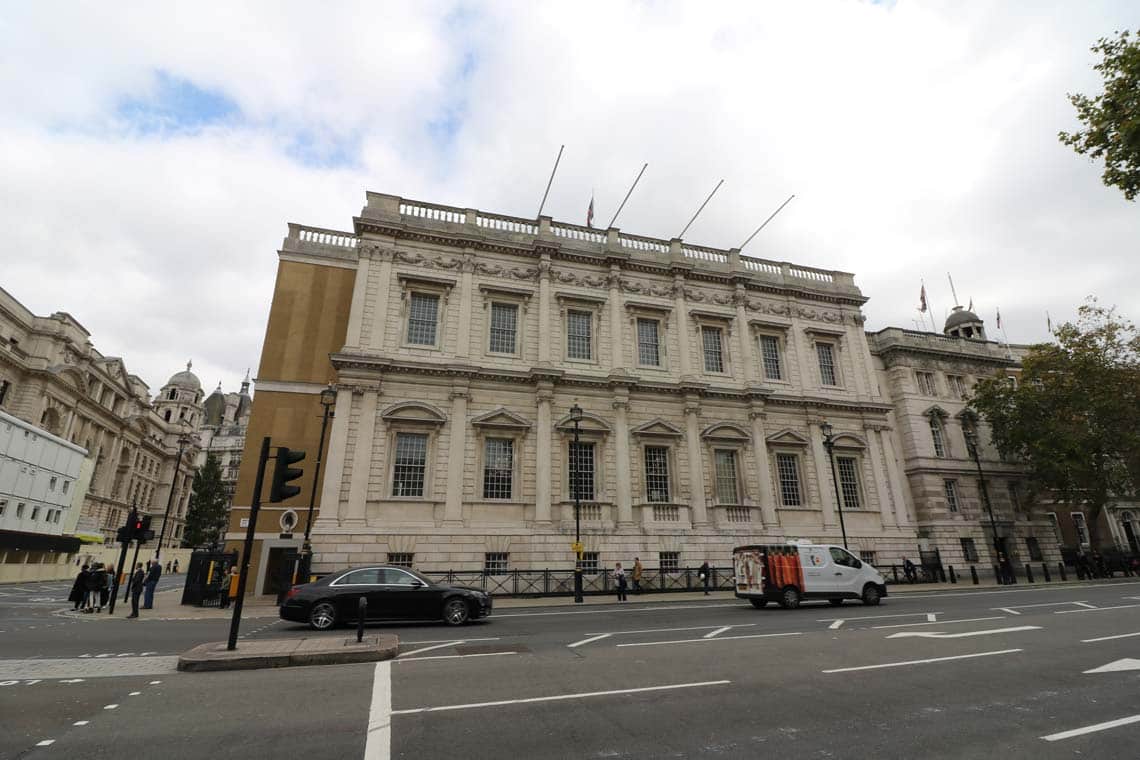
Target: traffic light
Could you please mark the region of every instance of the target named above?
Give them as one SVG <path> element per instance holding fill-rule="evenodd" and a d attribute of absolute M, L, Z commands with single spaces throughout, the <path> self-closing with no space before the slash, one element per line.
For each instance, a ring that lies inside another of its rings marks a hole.
<path fill-rule="evenodd" d="M 153 540 L 155 533 L 150 527 L 152 518 L 151 515 L 144 515 L 139 518 L 139 523 L 135 538 L 141 542 Z"/>
<path fill-rule="evenodd" d="M 306 455 L 304 451 L 292 450 L 285 447 L 278 447 L 276 458 L 276 465 L 271 488 L 270 497 L 270 502 L 280 502 L 295 495 L 299 494 L 301 490 L 299 486 L 286 484 L 301 477 L 303 473 L 302 469 L 289 466 L 303 460 Z"/>

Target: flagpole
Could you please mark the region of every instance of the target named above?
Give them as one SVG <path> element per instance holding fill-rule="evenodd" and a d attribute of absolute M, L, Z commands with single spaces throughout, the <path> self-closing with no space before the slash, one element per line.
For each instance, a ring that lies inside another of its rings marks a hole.
<path fill-rule="evenodd" d="M 607 226 L 607 228 L 612 228 L 614 223 L 624 207 L 628 199 L 637 185 L 649 163 L 645 163 L 640 171 L 620 205 Z"/>
<path fill-rule="evenodd" d="M 927 294 L 927 302 L 929 310 L 929 315 L 930 321 L 932 328 L 932 332 L 938 332 L 936 323 L 933 318 L 934 308 L 931 300 Z"/>
<path fill-rule="evenodd" d="M 796 196 L 793 194 L 782 204 L 762 223 L 738 248 L 738 250 L 743 250 L 754 237 L 793 199 Z"/>
<path fill-rule="evenodd" d="M 540 205 L 536 218 L 541 217 L 544 206 L 556 172 L 564 149 L 564 144 L 561 145 L 549 180 Z"/>
<path fill-rule="evenodd" d="M 951 288 L 955 306 L 960 305 L 952 278 L 951 273 L 947 272 L 949 283 Z"/>
<path fill-rule="evenodd" d="M 721 179 L 713 190 L 701 205 L 693 216 L 685 226 L 677 238 L 682 238 L 687 230 L 703 210 L 707 204 L 719 189 L 725 180 Z"/>

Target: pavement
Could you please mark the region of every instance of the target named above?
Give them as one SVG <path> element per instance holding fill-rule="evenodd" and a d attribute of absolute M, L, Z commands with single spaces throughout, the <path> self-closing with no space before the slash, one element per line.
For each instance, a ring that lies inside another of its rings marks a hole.
<path fill-rule="evenodd" d="M 401 623 L 368 625 L 366 636 L 398 635 L 399 654 L 386 662 L 223 673 L 178 673 L 173 655 L 200 642 L 224 640 L 226 620 L 72 621 L 57 628 L 4 630 L 0 643 L 0 758 L 118 757 L 141 746 L 165 758 L 249 758 L 285 753 L 313 758 L 575 758 L 751 758 L 777 756 L 844 758 L 1009 758 L 1136 757 L 1140 739 L 1140 580 L 1063 585 L 894 589 L 881 606 L 806 604 L 797 610 L 757 609 L 726 595 L 646 595 L 624 605 L 601 599 L 578 607 L 519 599 L 526 605 L 497 604 L 492 618 L 462 627 Z M 347 638 L 347 628 L 319 634 L 293 623 L 260 619 L 242 627 L 245 640 Z"/>

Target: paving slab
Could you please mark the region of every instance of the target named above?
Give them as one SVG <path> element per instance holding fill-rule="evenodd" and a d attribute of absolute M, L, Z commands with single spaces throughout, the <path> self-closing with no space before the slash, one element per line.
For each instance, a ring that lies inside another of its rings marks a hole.
<path fill-rule="evenodd" d="M 227 650 L 227 642 L 212 642 L 200 645 L 178 657 L 178 671 L 204 671 L 238 670 L 367 662 L 391 659 L 397 654 L 399 644 L 397 636 L 390 634 L 365 635 L 359 643 L 355 636 L 288 639 L 241 640 L 234 651 Z"/>

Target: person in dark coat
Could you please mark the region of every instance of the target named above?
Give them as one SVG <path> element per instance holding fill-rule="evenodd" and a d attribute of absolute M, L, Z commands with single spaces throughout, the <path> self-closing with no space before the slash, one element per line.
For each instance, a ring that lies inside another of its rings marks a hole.
<path fill-rule="evenodd" d="M 83 608 L 84 612 L 89 613 L 93 612 L 98 601 L 99 581 L 99 575 L 101 568 L 100 563 L 95 563 L 91 568 L 86 578 L 85 584 L 86 590 L 86 594 Z"/>
<path fill-rule="evenodd" d="M 162 567 L 158 561 L 152 560 L 149 564 L 149 568 L 145 576 L 144 585 L 145 592 L 143 609 L 153 609 L 153 599 L 156 586 L 160 578 L 162 571 Z"/>
<path fill-rule="evenodd" d="M 616 564 L 617 565 L 613 574 L 617 592 L 617 597 L 619 602 L 627 601 L 627 577 L 620 562 Z"/>
<path fill-rule="evenodd" d="M 86 592 L 86 583 L 90 570 L 89 565 L 84 564 L 75 579 L 69 595 L 68 600 L 73 602 L 73 610 L 78 610 L 85 600 Z"/>
<path fill-rule="evenodd" d="M 130 592 L 132 611 L 127 617 L 130 618 L 139 618 L 139 601 L 143 591 L 143 587 L 146 575 L 143 569 L 142 563 L 136 563 L 135 570 L 131 577 L 130 588 Z"/>
<path fill-rule="evenodd" d="M 700 567 L 699 571 L 699 575 L 703 585 L 704 594 L 709 596 L 710 590 L 710 578 L 711 572 L 709 564 L 706 559 Z"/>
<path fill-rule="evenodd" d="M 100 612 L 102 607 L 107 604 L 109 593 L 109 577 L 104 565 L 96 563 L 91 573 L 94 587 L 90 604 L 94 606 L 96 613 Z"/>

